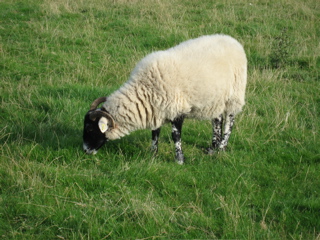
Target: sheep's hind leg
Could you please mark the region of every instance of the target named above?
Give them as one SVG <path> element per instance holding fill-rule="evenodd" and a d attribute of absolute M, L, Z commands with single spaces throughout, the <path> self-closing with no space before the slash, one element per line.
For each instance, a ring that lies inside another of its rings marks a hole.
<path fill-rule="evenodd" d="M 226 120 L 225 124 L 223 137 L 219 147 L 219 150 L 225 150 L 226 147 L 228 143 L 229 138 L 231 134 L 234 123 L 235 118 L 234 114 L 230 114 L 226 116 Z"/>
<path fill-rule="evenodd" d="M 157 128 L 159 129 L 152 130 L 152 143 L 151 150 L 156 153 L 158 152 L 158 141 L 160 133 L 161 128 Z"/>
<path fill-rule="evenodd" d="M 223 117 L 221 114 L 219 117 L 212 120 L 213 137 L 212 140 L 212 147 L 208 148 L 208 154 L 210 154 L 210 155 L 217 151 L 218 151 L 219 147 L 221 143 L 222 137 Z"/>
<path fill-rule="evenodd" d="M 184 162 L 184 156 L 182 151 L 181 140 L 181 131 L 184 118 L 183 116 L 180 117 L 175 119 L 171 122 L 172 124 L 172 138 L 174 142 L 175 146 L 175 157 L 178 164 L 183 164 Z"/>

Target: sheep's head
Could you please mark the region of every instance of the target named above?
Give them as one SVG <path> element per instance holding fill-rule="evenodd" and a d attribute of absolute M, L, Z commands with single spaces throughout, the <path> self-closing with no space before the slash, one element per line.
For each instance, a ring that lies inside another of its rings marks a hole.
<path fill-rule="evenodd" d="M 83 143 L 83 147 L 84 151 L 88 154 L 96 154 L 99 148 L 108 140 L 105 135 L 106 132 L 110 130 L 114 127 L 114 121 L 111 115 L 107 111 L 102 108 L 97 110 L 98 105 L 106 101 L 106 97 L 102 97 L 95 100 L 91 105 L 90 109 L 85 116 L 84 120 Z"/>

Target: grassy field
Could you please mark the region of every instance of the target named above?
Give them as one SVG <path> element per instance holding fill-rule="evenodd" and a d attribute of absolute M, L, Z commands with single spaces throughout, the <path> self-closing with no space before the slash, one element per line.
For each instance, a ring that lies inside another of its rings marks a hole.
<path fill-rule="evenodd" d="M 320 239 L 320 78 L 320 4 L 318 0 L 241 1 L 149 0 L 67 0 L 32 0 L 26 1 L 0 0 L 0 239 L 169 239 Z M 93 156 L 84 155 L 82 148 L 82 132 L 83 118 L 92 100 L 111 93 L 126 81 L 136 62 L 149 52 L 171 47 L 187 39 L 214 33 L 230 34 L 245 46 L 249 64 L 246 106 L 238 117 L 227 151 L 213 156 L 206 155 L 203 150 L 210 145 L 211 127 L 210 122 L 187 120 L 183 132 L 183 142 L 187 163 L 182 166 L 174 163 L 174 147 L 172 143 L 170 125 L 163 128 L 157 157 L 150 152 L 151 134 L 149 130 L 138 131 L 122 139 L 109 143 Z"/>

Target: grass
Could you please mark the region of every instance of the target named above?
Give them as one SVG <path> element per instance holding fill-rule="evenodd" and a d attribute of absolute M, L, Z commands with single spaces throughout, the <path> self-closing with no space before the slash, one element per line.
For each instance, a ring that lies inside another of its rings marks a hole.
<path fill-rule="evenodd" d="M 319 80 L 320 59 L 319 32 L 320 6 L 317 0 L 257 1 L 143 1 L 80 1 L 44 0 L 16 1 L 2 0 L 0 6 L 0 239 L 103 239 L 112 238 L 135 239 L 177 238 L 184 239 L 320 239 L 320 184 L 319 117 L 320 113 Z M 213 33 L 231 34 L 245 46 L 249 63 L 247 104 L 236 120 L 236 125 L 227 151 L 214 156 L 206 156 L 203 151 L 210 143 L 211 127 L 209 122 L 186 120 L 183 133 L 183 142 L 187 163 L 181 167 L 173 162 L 174 152 L 169 125 L 164 128 L 161 135 L 159 152 L 156 157 L 149 152 L 151 131 L 138 131 L 122 139 L 109 143 L 94 156 L 86 156 L 81 149 L 83 116 L 94 98 L 109 94 L 125 82 L 136 62 L 149 52 L 170 47 L 190 38 Z"/>

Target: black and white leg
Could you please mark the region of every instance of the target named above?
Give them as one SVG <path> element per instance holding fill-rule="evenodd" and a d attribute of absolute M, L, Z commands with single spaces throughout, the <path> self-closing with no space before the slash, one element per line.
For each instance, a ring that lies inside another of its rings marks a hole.
<path fill-rule="evenodd" d="M 227 116 L 226 114 L 226 119 L 225 121 L 223 137 L 219 146 L 219 150 L 225 150 L 226 147 L 228 143 L 229 138 L 231 134 L 234 123 L 235 116 L 233 115 L 235 114 L 228 114 Z"/>
<path fill-rule="evenodd" d="M 156 154 L 158 151 L 158 142 L 161 128 L 157 128 L 159 129 L 152 130 L 152 143 L 151 150 L 155 152 Z"/>
<path fill-rule="evenodd" d="M 222 140 L 222 135 L 223 121 L 223 117 L 221 114 L 219 117 L 212 120 L 213 137 L 212 138 L 212 147 L 208 149 L 208 154 L 213 154 L 214 152 L 218 151 L 220 145 Z"/>
<path fill-rule="evenodd" d="M 180 117 L 175 119 L 171 122 L 172 124 L 172 138 L 174 142 L 175 146 L 175 157 L 178 164 L 183 164 L 184 162 L 184 156 L 182 151 L 181 140 L 181 131 L 184 118 L 183 116 Z"/>

